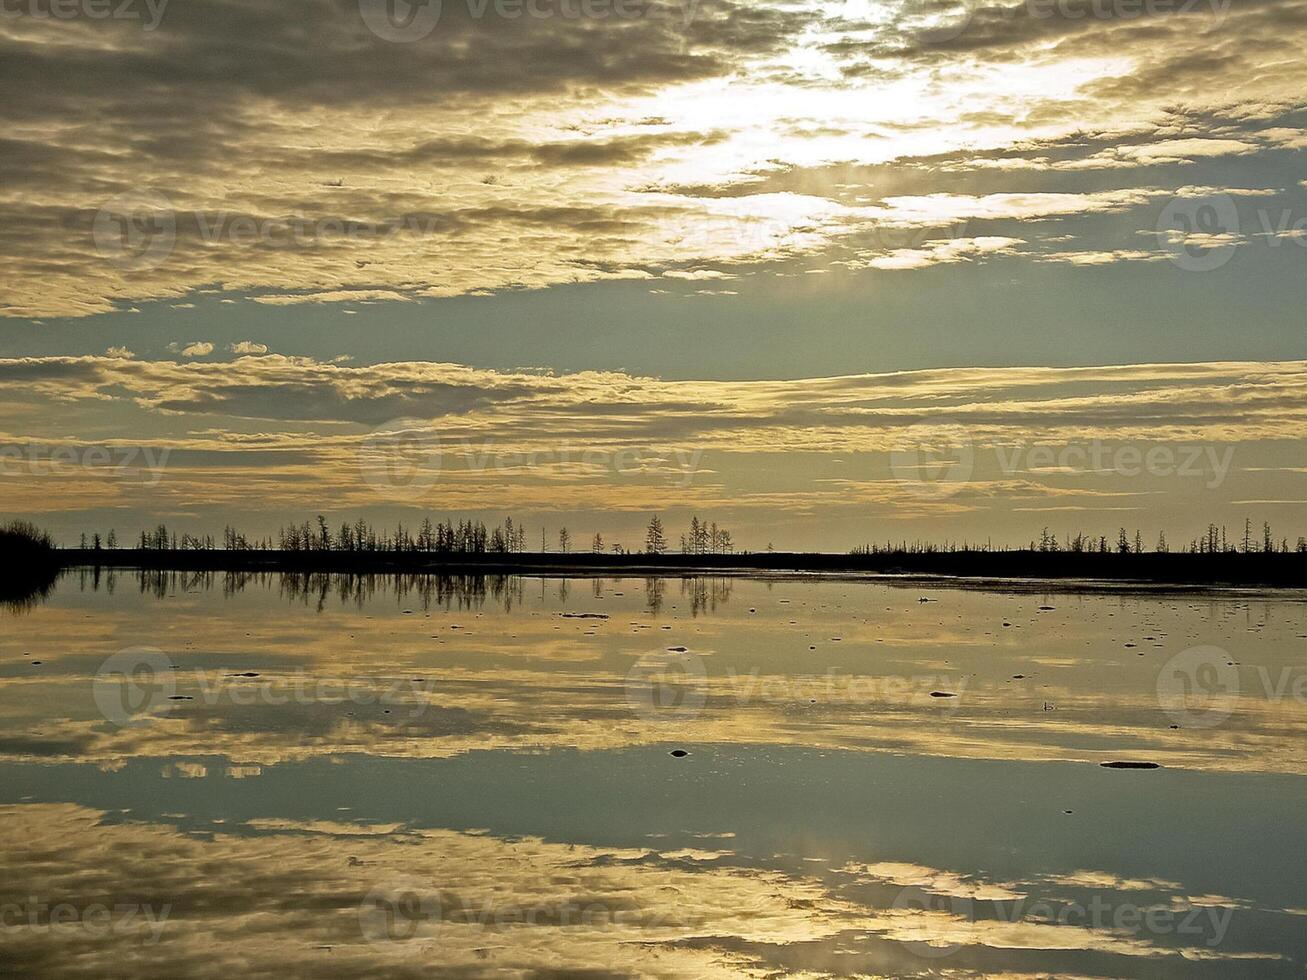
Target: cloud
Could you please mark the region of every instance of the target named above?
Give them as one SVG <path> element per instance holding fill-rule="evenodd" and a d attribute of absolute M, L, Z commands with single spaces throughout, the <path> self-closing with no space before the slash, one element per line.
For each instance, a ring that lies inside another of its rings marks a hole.
<path fill-rule="evenodd" d="M 429 972 L 472 977 L 510 965 L 514 973 L 601 976 L 650 974 L 723 980 L 758 962 L 696 941 L 706 933 L 764 951 L 826 940 L 874 926 L 881 918 L 873 909 L 844 900 L 814 877 L 739 867 L 694 866 L 644 847 L 618 848 L 552 843 L 531 836 L 507 840 L 484 833 L 271 817 L 197 836 L 149 819 L 113 823 L 99 811 L 68 804 L 6 806 L 0 813 L 44 857 L 39 863 L 12 850 L 0 860 L 4 883 L 0 896 L 10 917 L 31 909 L 35 896 L 58 895 L 65 909 L 111 908 L 114 916 L 78 958 L 93 975 L 110 975 L 128 958 L 139 972 L 160 976 L 205 976 L 283 970 L 306 977 L 343 978 L 371 973 L 413 978 Z M 23 972 L 55 976 L 66 963 L 66 924 L 15 929 L 5 956 Z M 386 911 L 420 894 L 421 913 L 411 934 L 390 933 Z M 139 861 L 142 854 L 168 855 L 168 860 Z M 205 867 L 204 877 L 183 871 Z"/>
<path fill-rule="evenodd" d="M 168 345 L 169 350 L 188 358 L 193 357 L 205 356 L 212 353 L 214 349 L 214 344 L 206 341 L 195 341 L 183 345 L 177 341 Z"/>
<path fill-rule="evenodd" d="M 325 303 L 391 301 L 409 301 L 412 297 L 390 290 L 339 290 L 335 291 L 295 294 L 263 294 L 250 297 L 254 302 L 266 305 L 294 305 L 302 303 Z"/>
<path fill-rule="evenodd" d="M 269 349 L 266 345 L 247 340 L 231 343 L 228 348 L 230 352 L 240 355 L 259 355 L 266 354 Z"/>
<path fill-rule="evenodd" d="M 926 5 L 914 0 L 828 6 L 705 0 L 662 18 L 475 17 L 464 4 L 445 5 L 437 29 L 418 43 L 390 43 L 369 29 L 356 6 L 311 0 L 298 9 L 196 0 L 171 6 L 155 31 L 111 18 L 91 24 L 9 17 L 3 42 L 6 81 L 31 95 L 0 107 L 6 137 L 0 145 L 0 317 L 76 317 L 113 312 L 148 299 L 190 310 L 190 294 L 215 285 L 265 304 L 395 302 L 638 278 L 741 275 L 750 264 L 847 259 L 880 229 L 936 229 L 910 243 L 877 243 L 881 268 L 939 264 L 946 252 L 888 254 L 958 237 L 1033 239 L 1020 225 L 1036 222 L 1079 237 L 1088 218 L 1114 215 L 1136 232 L 1153 228 L 1152 206 L 1186 182 L 1221 187 L 1231 161 L 1283 175 L 1306 144 L 1290 72 L 1265 71 L 1265 63 L 1294 64 L 1304 32 L 1290 5 L 1251 2 L 1214 13 L 1148 10 L 1144 16 L 1075 17 L 1018 4 Z M 1099 255 L 1120 248 L 1120 242 L 1088 241 L 1074 250 Z M 939 227 L 960 221 L 1000 224 L 950 234 Z"/>
<path fill-rule="evenodd" d="M 103 356 L 0 359 L 0 389 L 22 390 L 37 398 L 122 402 L 182 415 L 375 425 L 397 418 L 425 419 L 453 426 L 449 434 L 473 433 L 513 445 L 575 439 L 588 444 L 690 438 L 725 445 L 840 449 L 890 448 L 903 428 L 949 419 L 983 440 L 1079 428 L 1085 437 L 1149 433 L 1156 437 L 1216 439 L 1302 437 L 1296 414 L 1307 406 L 1307 365 L 1302 362 L 1177 364 L 1081 368 L 967 368 L 777 381 L 670 381 L 615 372 L 587 371 L 564 375 L 490 370 L 439 362 L 394 362 L 361 366 L 270 354 L 231 362 L 140 361 Z M 971 255 L 970 244 L 953 251 Z"/>
<path fill-rule="evenodd" d="M 861 262 L 855 263 L 882 270 L 907 270 L 966 261 L 988 255 L 1016 255 L 1016 246 L 1024 243 L 1021 239 L 997 236 L 974 237 L 928 242 L 917 248 L 887 250 L 877 253 L 865 252 L 860 254 Z"/>

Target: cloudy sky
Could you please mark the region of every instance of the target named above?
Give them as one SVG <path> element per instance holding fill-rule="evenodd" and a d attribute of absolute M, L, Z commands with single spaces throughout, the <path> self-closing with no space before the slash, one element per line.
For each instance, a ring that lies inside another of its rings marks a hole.
<path fill-rule="evenodd" d="M 11 97 L 0 103 L 0 447 L 6 514 L 34 517 L 71 542 L 82 528 L 134 532 L 158 520 L 200 532 L 234 521 L 258 535 L 310 513 L 406 520 L 420 512 L 516 519 L 632 543 L 652 510 L 678 528 L 695 511 L 732 526 L 742 547 L 839 548 L 868 539 L 927 536 L 1026 541 L 1046 523 L 1059 532 L 1165 531 L 1176 547 L 1215 522 L 1272 521 L 1276 538 L 1307 533 L 1306 357 L 1307 111 L 1301 67 L 1307 3 L 1263 0 L 858 0 L 732 3 L 727 0 L 297 0 L 5 0 L 0 18 L 0 70 Z"/>

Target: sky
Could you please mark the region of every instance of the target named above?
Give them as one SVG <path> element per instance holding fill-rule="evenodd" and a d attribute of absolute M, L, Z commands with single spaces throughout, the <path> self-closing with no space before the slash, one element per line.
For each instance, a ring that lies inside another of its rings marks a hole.
<path fill-rule="evenodd" d="M 739 547 L 837 550 L 884 539 L 1028 541 L 1041 533 L 1141 536 L 1182 548 L 1211 521 L 1293 542 L 1307 531 L 1305 265 L 1307 261 L 1307 120 L 1302 69 L 1307 3 L 1248 0 L 856 0 L 734 3 L 727 0 L 263 0 L 5 0 L 0 5 L 0 262 L 0 513 L 37 520 L 65 542 L 112 527 L 126 540 L 159 521 L 199 534 L 233 523 L 254 536 L 322 512 L 331 522 L 513 517 L 555 548 L 558 529 L 637 547 L 650 514 L 662 514 L 674 541 L 694 513 L 730 528 Z"/>

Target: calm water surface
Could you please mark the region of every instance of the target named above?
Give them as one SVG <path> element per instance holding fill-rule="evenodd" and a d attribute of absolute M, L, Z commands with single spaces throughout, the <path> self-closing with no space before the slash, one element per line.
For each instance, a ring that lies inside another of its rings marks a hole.
<path fill-rule="evenodd" d="M 1301 977 L 1307 967 L 1307 609 L 1297 596 L 1018 593 L 826 580 L 302 577 L 85 572 L 66 574 L 47 601 L 26 613 L 0 613 L 0 974 L 8 976 L 884 976 Z"/>

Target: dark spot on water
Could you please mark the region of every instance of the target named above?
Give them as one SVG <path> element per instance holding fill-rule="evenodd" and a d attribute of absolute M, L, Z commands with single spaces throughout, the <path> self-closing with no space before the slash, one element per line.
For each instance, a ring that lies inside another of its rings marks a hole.
<path fill-rule="evenodd" d="M 934 698 L 949 698 L 958 697 L 955 693 L 936 691 L 930 692 L 930 696 Z"/>
<path fill-rule="evenodd" d="M 671 652 L 681 653 L 688 652 L 686 647 L 682 646 L 674 646 L 668 648 L 668 651 Z"/>
<path fill-rule="evenodd" d="M 258 672 L 243 672 L 241 673 L 236 673 L 229 675 L 233 677 L 252 678 L 260 676 Z"/>
<path fill-rule="evenodd" d="M 1151 762 L 1127 761 L 1112 761 L 1099 763 L 1101 767 L 1112 769 L 1150 770 L 1160 768 L 1159 764 Z"/>
<path fill-rule="evenodd" d="M 177 695 L 172 695 L 174 696 L 169 696 L 168 700 L 179 701 L 187 701 L 194 700 L 193 696 Z"/>
<path fill-rule="evenodd" d="M 1023 674 L 1012 675 L 1013 680 L 1014 679 L 1025 679 L 1025 675 Z"/>
<path fill-rule="evenodd" d="M 675 749 L 671 750 L 669 754 L 673 757 L 678 758 L 682 758 L 687 757 L 689 753 L 685 750 L 681 749 Z"/>

